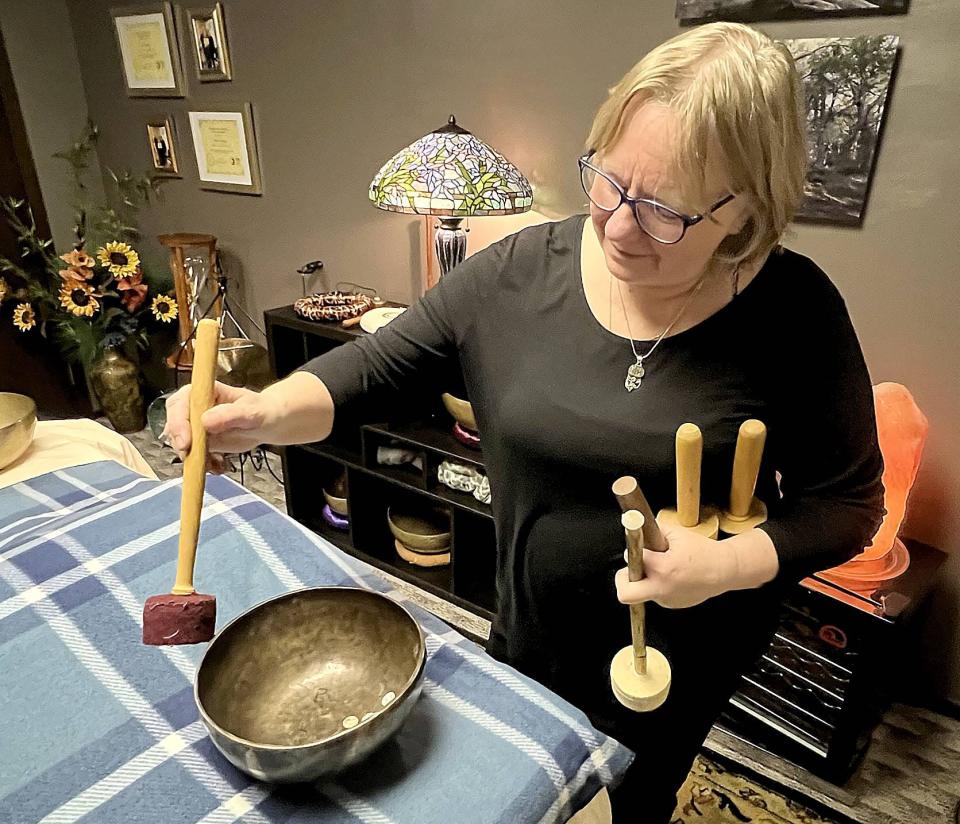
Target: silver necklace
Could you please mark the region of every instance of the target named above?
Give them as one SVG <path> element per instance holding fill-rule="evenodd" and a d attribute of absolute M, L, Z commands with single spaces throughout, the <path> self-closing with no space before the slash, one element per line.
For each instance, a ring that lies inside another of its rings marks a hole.
<path fill-rule="evenodd" d="M 636 361 L 628 367 L 624 384 L 626 391 L 631 392 L 639 388 L 645 375 L 644 361 L 650 356 L 664 338 L 680 319 L 707 279 L 703 276 L 674 318 L 655 340 L 650 349 L 642 355 L 637 352 L 633 338 L 619 280 L 617 282 L 617 288 L 627 327 L 631 349 Z M 612 317 L 612 293 L 609 302 L 611 308 L 610 313 Z M 611 273 L 610 284 L 612 288 L 613 277 Z"/>

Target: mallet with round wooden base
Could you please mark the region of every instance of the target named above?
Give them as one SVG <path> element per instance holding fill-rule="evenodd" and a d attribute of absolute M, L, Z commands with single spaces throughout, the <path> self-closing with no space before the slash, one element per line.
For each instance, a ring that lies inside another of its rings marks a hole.
<path fill-rule="evenodd" d="M 719 518 L 715 509 L 711 507 L 700 507 L 700 493 L 703 439 L 701 431 L 694 423 L 684 423 L 678 428 L 675 441 L 677 490 L 677 509 L 667 508 L 660 510 L 656 518 L 660 524 L 673 524 L 681 526 L 705 537 L 716 540 L 719 532 Z"/>
<path fill-rule="evenodd" d="M 756 484 L 760 468 L 766 435 L 766 427 L 760 420 L 749 419 L 741 425 L 738 435 L 733 468 L 729 508 L 720 514 L 720 531 L 729 535 L 739 534 L 755 527 L 767 520 L 767 509 L 763 502 L 754 496 Z"/>
<path fill-rule="evenodd" d="M 612 689 L 617 699 L 625 706 L 637 712 L 646 712 L 654 710 L 666 701 L 671 681 L 670 666 L 665 656 L 655 648 L 646 646 L 645 633 L 645 604 L 630 604 L 632 644 L 620 650 L 612 660 L 610 672 Z M 640 581 L 643 577 L 643 535 L 644 517 L 639 511 L 631 510 L 623 514 L 621 520 L 625 530 L 627 542 L 629 577 L 630 581 Z"/>

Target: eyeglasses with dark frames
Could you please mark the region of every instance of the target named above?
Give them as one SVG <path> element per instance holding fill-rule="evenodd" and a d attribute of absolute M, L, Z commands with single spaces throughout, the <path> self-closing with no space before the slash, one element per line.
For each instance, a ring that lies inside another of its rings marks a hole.
<path fill-rule="evenodd" d="M 686 215 L 650 198 L 634 198 L 628 195 L 621 185 L 590 161 L 596 152 L 589 152 L 578 159 L 582 187 L 590 200 L 596 207 L 606 212 L 615 212 L 624 202 L 629 205 L 638 225 L 645 233 L 658 242 L 669 245 L 680 243 L 687 231 L 736 197 L 733 193 L 728 194 L 712 205 L 704 214 Z"/>

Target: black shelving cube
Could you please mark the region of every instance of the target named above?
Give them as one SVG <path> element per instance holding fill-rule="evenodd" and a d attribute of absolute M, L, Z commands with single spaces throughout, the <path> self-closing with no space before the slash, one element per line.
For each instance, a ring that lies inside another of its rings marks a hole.
<path fill-rule="evenodd" d="M 442 412 L 414 417 L 399 413 L 396 420 L 363 425 L 340 421 L 333 437 L 322 443 L 281 447 L 288 513 L 345 552 L 491 621 L 496 611 L 496 549 L 494 525 L 490 507 L 466 493 L 448 488 L 437 481 L 437 469 L 442 461 L 449 460 L 483 469 L 482 454 L 459 443 L 451 433 L 452 421 Z M 309 359 L 364 334 L 358 327 L 344 329 L 340 324 L 308 321 L 297 316 L 289 306 L 265 312 L 270 358 L 276 378 L 284 377 Z M 389 506 L 412 509 L 432 506 L 448 512 L 451 525 L 451 563 L 447 566 L 419 568 L 398 556 L 386 517 Z M 350 530 L 339 531 L 322 520 L 323 490 L 341 472 L 346 472 Z M 402 447 L 420 457 L 420 468 L 408 464 L 384 465 L 377 462 L 378 447 Z M 433 408 L 440 410 L 439 397 Z"/>

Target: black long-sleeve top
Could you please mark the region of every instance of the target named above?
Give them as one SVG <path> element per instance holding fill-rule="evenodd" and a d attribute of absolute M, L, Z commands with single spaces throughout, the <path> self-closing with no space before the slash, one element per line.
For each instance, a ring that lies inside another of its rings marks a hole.
<path fill-rule="evenodd" d="M 624 391 L 625 370 L 633 360 L 628 341 L 599 324 L 586 302 L 580 274 L 580 239 L 585 215 L 529 228 L 470 257 L 392 324 L 309 362 L 303 368 L 323 379 L 339 410 L 373 394 L 379 409 L 389 408 L 390 392 L 445 391 L 460 368 L 481 434 L 484 462 L 490 479 L 497 536 L 499 611 L 492 638 L 492 652 L 509 661 L 564 654 L 563 626 L 570 626 L 571 613 L 600 627 L 608 621 L 626 633 L 629 625 L 615 596 L 614 573 L 623 563 L 624 538 L 610 484 L 622 473 L 636 476 L 654 511 L 676 505 L 675 432 L 684 421 L 697 424 L 703 433 L 702 503 L 728 504 L 735 444 L 741 422 L 760 418 L 769 428 L 756 494 L 768 505 L 769 518 L 762 526 L 776 546 L 781 569 L 767 591 L 851 558 L 871 539 L 883 515 L 881 467 L 870 378 L 842 297 L 825 274 L 810 259 L 783 248 L 772 254 L 755 277 L 730 303 L 696 326 L 664 339 L 647 362 L 642 386 L 633 392 Z"/>

